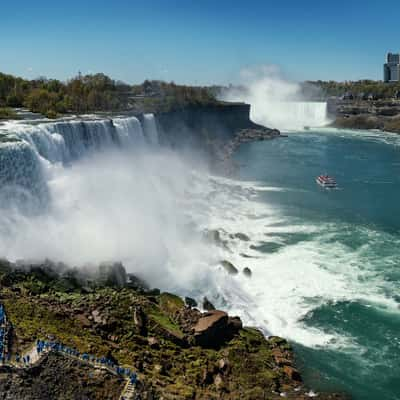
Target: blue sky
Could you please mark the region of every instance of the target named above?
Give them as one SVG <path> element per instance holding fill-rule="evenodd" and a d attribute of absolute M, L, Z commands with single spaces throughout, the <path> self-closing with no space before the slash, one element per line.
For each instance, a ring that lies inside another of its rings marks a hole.
<path fill-rule="evenodd" d="M 67 1 L 47 0 L 22 0 L 11 2 L 5 1 L 0 7 L 0 71 L 31 78 L 43 75 L 53 78 L 66 79 L 79 72 L 104 72 L 115 78 L 131 83 L 140 82 L 147 78 L 170 80 L 180 83 L 204 84 L 237 82 L 241 68 L 267 64 L 279 65 L 287 77 L 294 80 L 315 79 L 351 80 L 356 79 L 381 79 L 383 63 L 386 51 L 400 51 L 400 1 L 344 0 L 335 1 L 299 0 L 274 1 L 262 0 L 129 0 L 71 0 Z"/>

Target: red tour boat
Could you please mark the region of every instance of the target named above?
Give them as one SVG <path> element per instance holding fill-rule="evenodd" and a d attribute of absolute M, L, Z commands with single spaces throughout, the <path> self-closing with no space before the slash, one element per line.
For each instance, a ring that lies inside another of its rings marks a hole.
<path fill-rule="evenodd" d="M 335 179 L 332 177 L 328 175 L 321 175 L 316 178 L 316 183 L 323 187 L 328 189 L 332 189 L 337 187 L 337 183 Z"/>

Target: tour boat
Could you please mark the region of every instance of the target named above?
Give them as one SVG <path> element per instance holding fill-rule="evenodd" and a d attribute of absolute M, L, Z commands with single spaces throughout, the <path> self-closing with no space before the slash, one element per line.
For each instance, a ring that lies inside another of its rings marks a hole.
<path fill-rule="evenodd" d="M 316 183 L 325 188 L 330 189 L 336 188 L 337 186 L 336 180 L 332 177 L 327 175 L 321 175 L 316 178 Z"/>

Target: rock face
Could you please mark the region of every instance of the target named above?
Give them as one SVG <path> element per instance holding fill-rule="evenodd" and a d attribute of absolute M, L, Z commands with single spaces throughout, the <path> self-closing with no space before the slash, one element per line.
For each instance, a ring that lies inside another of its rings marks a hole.
<path fill-rule="evenodd" d="M 232 234 L 231 237 L 234 238 L 238 239 L 242 241 L 250 241 L 250 239 L 246 234 L 238 232 L 239 233 Z"/>
<path fill-rule="evenodd" d="M 377 129 L 400 133 L 400 101 L 396 100 L 380 100 L 374 101 L 354 100 L 338 101 L 334 104 L 331 104 L 332 113 L 336 116 L 333 125 L 340 128 L 359 129 L 365 130 L 370 129 Z"/>
<path fill-rule="evenodd" d="M 88 366 L 75 360 L 53 354 L 49 354 L 41 363 L 30 369 L 16 369 L 5 367 L 0 367 L 0 398 L 6 400 L 35 400 L 54 399 L 63 400 L 78 399 L 109 400 L 119 399 L 117 393 L 120 393 L 125 384 L 124 380 L 106 371 L 94 370 Z"/>
<path fill-rule="evenodd" d="M 252 276 L 252 272 L 250 268 L 246 267 L 243 269 L 243 273 L 246 277 L 250 277 Z"/>
<path fill-rule="evenodd" d="M 220 262 L 222 266 L 229 274 L 234 275 L 238 274 L 239 271 L 238 270 L 232 263 L 226 260 L 224 260 Z"/>
<path fill-rule="evenodd" d="M 207 297 L 204 297 L 203 302 L 203 308 L 208 311 L 210 311 L 215 310 L 215 306 L 209 301 Z"/>
<path fill-rule="evenodd" d="M 263 140 L 279 137 L 281 133 L 277 130 L 269 129 L 250 121 L 250 105 L 243 103 L 228 103 L 220 102 L 216 104 L 202 107 L 191 106 L 178 110 L 156 114 L 161 141 L 174 148 L 191 148 L 202 154 L 206 160 L 210 160 L 210 165 L 217 171 L 222 171 L 230 174 L 234 168 L 231 162 L 231 155 L 240 144 L 248 141 Z"/>
<path fill-rule="evenodd" d="M 134 290 L 127 281 L 126 287 L 101 286 L 96 282 L 84 281 L 85 291 L 78 285 L 74 291 L 59 284 L 60 274 L 56 272 L 47 273 L 45 269 L 15 270 L 13 266 L 0 260 L 0 299 L 13 326 L 13 351 L 22 354 L 33 345 L 36 339 L 45 337 L 76 348 L 81 354 L 88 353 L 96 357 L 104 356 L 115 363 L 128 367 L 137 373 L 139 380 L 137 400 L 235 400 L 278 400 L 283 393 L 288 399 L 307 400 L 307 389 L 299 386 L 301 377 L 293 361 L 293 352 L 286 341 L 277 337 L 266 339 L 261 332 L 253 328 L 243 327 L 240 319 L 220 310 L 214 310 L 204 313 L 187 306 L 181 298 L 171 293 L 156 294 L 151 291 Z M 52 353 L 31 367 L 17 369 L 9 366 L 0 366 L 0 399 L 8 400 L 77 399 L 119 399 L 125 382 L 106 371 L 96 369 L 85 363 L 56 353 Z M 320 400 L 345 398 L 318 394 Z"/>
<path fill-rule="evenodd" d="M 193 307 L 197 307 L 197 301 L 194 299 L 190 297 L 185 297 L 185 303 L 188 307 L 193 308 Z"/>
<path fill-rule="evenodd" d="M 219 310 L 215 310 L 203 314 L 196 324 L 193 328 L 195 343 L 203 347 L 217 348 L 230 339 L 243 327 L 239 318 L 229 318 L 227 313 Z"/>

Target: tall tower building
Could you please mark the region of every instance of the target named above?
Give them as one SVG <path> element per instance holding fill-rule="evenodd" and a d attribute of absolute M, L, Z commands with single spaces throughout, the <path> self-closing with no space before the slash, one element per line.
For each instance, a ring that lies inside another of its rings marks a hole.
<path fill-rule="evenodd" d="M 400 54 L 388 53 L 387 56 L 387 61 L 384 65 L 384 82 L 400 82 Z"/>

